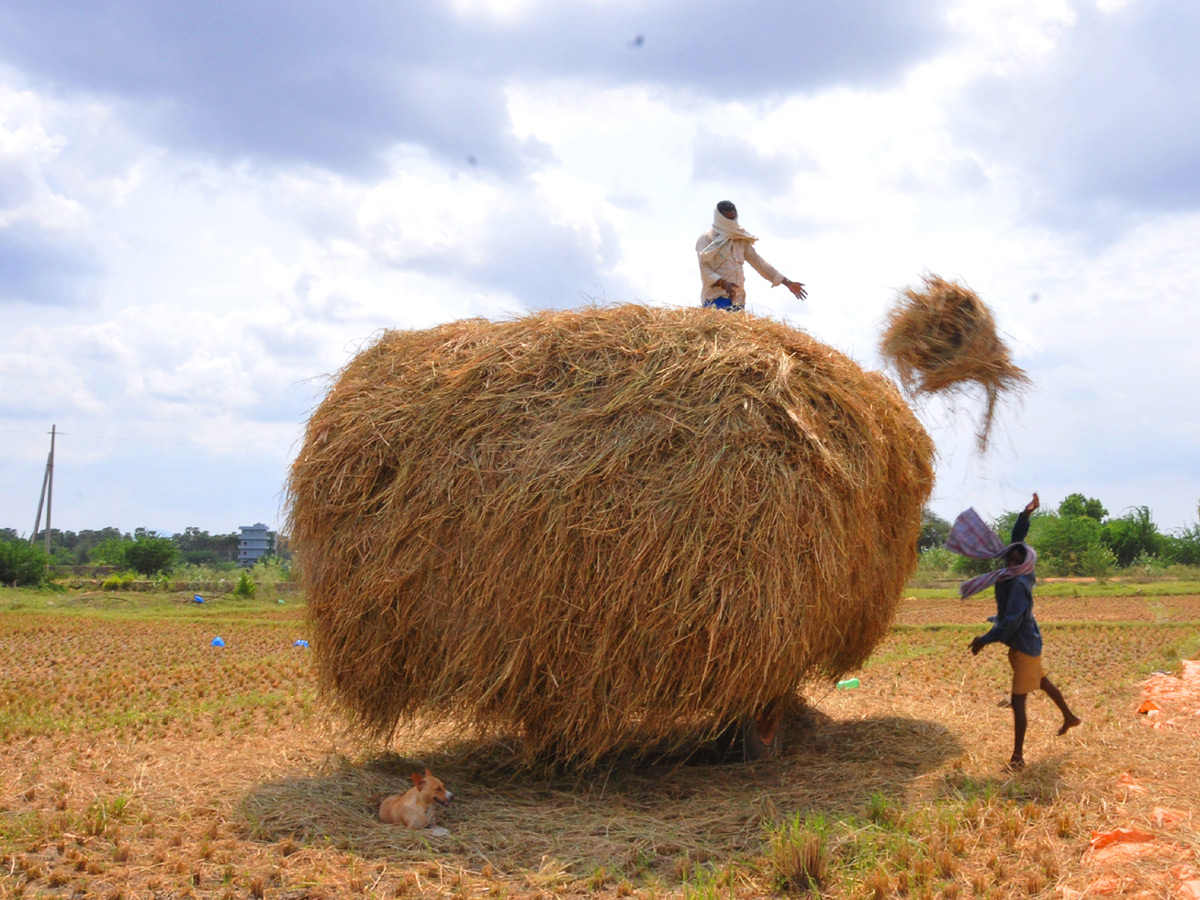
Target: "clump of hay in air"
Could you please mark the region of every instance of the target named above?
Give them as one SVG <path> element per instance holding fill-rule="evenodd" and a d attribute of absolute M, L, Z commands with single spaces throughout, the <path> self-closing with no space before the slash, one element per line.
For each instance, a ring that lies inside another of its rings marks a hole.
<path fill-rule="evenodd" d="M 682 727 L 716 730 L 791 694 L 807 679 L 832 679 L 861 665 L 887 630 L 914 561 L 922 509 L 932 487 L 932 443 L 891 382 L 803 333 L 766 319 L 701 309 L 657 309 L 633 305 L 537 314 L 509 321 L 464 320 L 423 331 L 387 331 L 346 366 L 313 416 L 289 478 L 290 535 L 303 560 L 319 684 L 368 734 L 387 737 L 401 721 L 453 721 L 472 735 L 519 732 L 531 756 L 589 763 L 617 747 L 636 748 Z"/>
<path fill-rule="evenodd" d="M 977 384 L 983 389 L 986 399 L 985 411 L 977 433 L 979 451 L 986 451 L 998 400 L 1004 394 L 1023 391 L 1030 383 L 1024 371 L 1013 363 L 1008 348 L 999 336 L 990 310 L 971 288 L 928 274 L 921 290 L 909 286 L 899 293 L 896 302 L 887 313 L 879 351 L 896 373 L 903 387 L 910 395 L 952 392 Z"/>

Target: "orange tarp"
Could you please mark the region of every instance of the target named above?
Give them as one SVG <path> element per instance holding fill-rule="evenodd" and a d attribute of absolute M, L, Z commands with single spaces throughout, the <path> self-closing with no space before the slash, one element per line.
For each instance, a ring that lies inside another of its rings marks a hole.
<path fill-rule="evenodd" d="M 1093 831 L 1090 840 L 1091 849 L 1098 850 L 1112 844 L 1126 842 L 1148 842 L 1154 840 L 1154 835 L 1136 828 L 1118 828 L 1108 832 L 1101 832 Z"/>

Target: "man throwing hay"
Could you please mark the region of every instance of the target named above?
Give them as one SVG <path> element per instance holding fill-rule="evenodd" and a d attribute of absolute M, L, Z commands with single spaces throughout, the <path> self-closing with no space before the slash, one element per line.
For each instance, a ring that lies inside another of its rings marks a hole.
<path fill-rule="evenodd" d="M 736 207 L 731 201 L 723 200 L 718 203 L 714 215 L 713 228 L 701 236 L 696 245 L 702 281 L 701 299 L 703 307 L 739 311 L 744 309 L 745 297 L 743 263 L 747 262 L 774 286 L 785 285 L 797 299 L 803 300 L 807 296 L 804 285 L 784 277 L 758 254 L 753 245 L 757 239 L 738 224 Z"/>
<path fill-rule="evenodd" d="M 977 655 L 988 644 L 999 642 L 1009 646 L 1008 658 L 1013 671 L 1011 699 L 1014 721 L 1014 750 L 1006 769 L 1014 771 L 1024 768 L 1023 746 L 1027 725 L 1026 698 L 1029 693 L 1039 688 L 1049 696 L 1063 715 L 1059 735 L 1080 724 L 1081 720 L 1071 712 L 1061 692 L 1044 674 L 1041 661 L 1042 637 L 1032 610 L 1032 591 L 1035 580 L 1036 551 L 1023 541 L 1029 531 L 1030 516 L 1040 505 L 1036 492 L 1014 523 L 1010 542 L 1006 547 L 997 535 L 985 525 L 973 508 L 960 514 L 953 525 L 945 546 L 952 551 L 976 559 L 1002 558 L 1004 566 L 964 582 L 960 587 L 960 597 L 964 600 L 994 584 L 997 611 L 990 631 L 973 639 L 969 645 L 972 654 Z"/>

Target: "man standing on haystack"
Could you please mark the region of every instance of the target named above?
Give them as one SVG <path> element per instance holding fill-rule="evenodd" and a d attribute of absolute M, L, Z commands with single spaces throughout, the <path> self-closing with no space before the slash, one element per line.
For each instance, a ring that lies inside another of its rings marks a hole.
<path fill-rule="evenodd" d="M 712 229 L 700 237 L 696 245 L 702 281 L 701 299 L 703 307 L 740 311 L 744 309 L 745 297 L 743 263 L 747 262 L 774 286 L 785 285 L 797 299 L 804 300 L 807 293 L 803 284 L 789 280 L 759 256 L 753 245 L 757 239 L 738 224 L 736 207 L 731 201 L 723 200 L 717 204 Z"/>
<path fill-rule="evenodd" d="M 1009 646 L 1008 656 L 1012 671 L 1011 705 L 1014 718 L 1014 751 L 1006 768 L 1013 772 L 1024 767 L 1023 747 L 1027 724 L 1026 699 L 1030 692 L 1041 688 L 1059 708 L 1063 718 L 1059 736 L 1082 722 L 1072 713 L 1059 689 L 1045 676 L 1042 666 L 1042 637 L 1032 610 L 1032 593 L 1037 553 L 1024 540 L 1029 531 L 1030 516 L 1040 505 L 1036 492 L 1014 523 L 1010 543 L 1006 546 L 972 508 L 960 514 L 953 525 L 945 546 L 954 552 L 976 559 L 1003 558 L 1004 566 L 964 582 L 960 587 L 960 597 L 964 600 L 994 584 L 997 615 L 988 619 L 994 623 L 990 631 L 973 639 L 968 647 L 975 656 L 989 643 L 1000 642 Z"/>

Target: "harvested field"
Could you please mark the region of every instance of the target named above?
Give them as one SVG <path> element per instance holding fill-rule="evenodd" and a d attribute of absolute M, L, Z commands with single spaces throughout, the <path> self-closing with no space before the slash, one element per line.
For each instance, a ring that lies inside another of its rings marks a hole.
<path fill-rule="evenodd" d="M 1089 596 L 1077 589 L 1081 596 L 1046 596 L 1038 592 L 1034 611 L 1039 623 L 1068 623 L 1085 621 L 1093 623 L 1184 623 L 1200 621 L 1200 595 L 1172 594 L 1163 595 L 1131 593 L 1126 596 Z M 951 624 L 982 625 L 987 616 L 994 614 L 994 602 L 990 594 L 981 594 L 967 601 L 959 600 L 956 593 L 951 596 L 937 597 L 907 597 L 897 617 L 897 624 L 917 625 Z"/>
<path fill-rule="evenodd" d="M 384 747 L 350 737 L 316 705 L 311 656 L 291 643 L 304 633 L 300 604 L 182 609 L 172 602 L 96 612 L 79 598 L 35 594 L 25 608 L 0 615 L 0 896 L 309 897 L 768 897 L 795 883 L 799 854 L 786 851 L 815 840 L 822 863 L 820 894 L 832 898 L 1075 897 L 1086 889 L 1118 896 L 1182 897 L 1185 883 L 1200 876 L 1199 702 L 1182 690 L 1158 691 L 1162 714 L 1137 715 L 1145 676 L 1158 669 L 1180 674 L 1179 657 L 1200 654 L 1197 594 L 1155 598 L 1103 598 L 1131 618 L 1153 599 L 1175 602 L 1168 618 L 1128 626 L 1088 619 L 1102 604 L 1038 597 L 1049 668 L 1086 723 L 1062 739 L 1054 736 L 1055 711 L 1043 696 L 1030 699 L 1029 769 L 1015 776 L 1000 774 L 1009 750 L 1010 714 L 997 706 L 1008 677 L 1001 652 L 971 657 L 965 648 L 987 604 L 905 600 L 896 625 L 858 674 L 862 687 L 813 695 L 806 724 L 794 726 L 781 758 L 751 765 L 711 764 L 702 758 L 652 765 L 617 756 L 589 776 L 534 776 L 513 766 L 515 749 L 499 743 L 439 743 L 437 730 Z M 428 765 L 446 779 L 457 798 L 441 820 L 452 835 L 432 840 L 381 826 L 372 817 L 378 797 L 399 787 L 412 767 Z M 1091 833 L 1140 828 L 1151 840 L 1090 850 Z M 227 646 L 209 646 L 219 632 Z"/>

